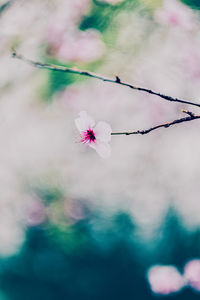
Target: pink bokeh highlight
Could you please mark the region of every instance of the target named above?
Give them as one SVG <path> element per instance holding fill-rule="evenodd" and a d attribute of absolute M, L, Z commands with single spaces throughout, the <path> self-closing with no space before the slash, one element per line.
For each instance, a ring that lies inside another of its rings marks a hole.
<path fill-rule="evenodd" d="M 56 54 L 60 59 L 73 62 L 91 62 L 98 59 L 103 55 L 104 51 L 104 45 L 100 38 L 100 34 L 97 31 L 93 30 L 88 30 L 83 32 L 76 30 L 78 31 L 72 32 L 74 33 L 68 32 L 63 36 L 57 49 Z"/>
<path fill-rule="evenodd" d="M 101 58 L 105 51 L 105 45 L 101 39 L 101 35 L 97 30 L 91 29 L 86 30 L 82 31 L 72 26 L 67 24 L 67 22 L 56 22 L 49 24 L 46 34 L 46 40 L 48 48 L 48 53 L 53 56 L 55 56 L 59 59 L 62 60 L 76 63 L 87 62 L 91 62 Z"/>
<path fill-rule="evenodd" d="M 29 199 L 26 204 L 25 207 L 24 216 L 25 214 L 24 221 L 25 225 L 30 226 L 37 226 L 45 222 L 47 218 L 47 217 L 44 204 L 38 199 L 36 199 L 32 198 L 34 199 Z"/>
<path fill-rule="evenodd" d="M 155 12 L 155 16 L 154 16 L 156 21 L 161 24 L 170 26 L 174 27 L 178 27 L 183 29 L 185 30 L 189 30 L 193 29 L 195 24 L 194 19 L 194 15 L 191 9 L 177 0 L 164 0 L 163 2 L 163 6 Z"/>
<path fill-rule="evenodd" d="M 185 265 L 184 272 L 184 277 L 186 281 L 187 285 L 188 285 L 196 290 L 200 292 L 200 259 L 195 259 L 190 261 Z"/>
<path fill-rule="evenodd" d="M 180 291 L 183 288 L 184 284 L 184 279 L 179 272 L 176 267 L 173 266 L 169 266 L 157 265 L 150 268 L 147 275 L 148 279 L 151 289 L 155 294 L 166 295 Z"/>

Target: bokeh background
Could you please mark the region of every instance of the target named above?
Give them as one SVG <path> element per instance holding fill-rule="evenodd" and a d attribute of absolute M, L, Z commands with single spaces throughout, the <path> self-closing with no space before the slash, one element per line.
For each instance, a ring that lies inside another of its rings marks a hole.
<path fill-rule="evenodd" d="M 65 299 L 81 300 L 104 299 L 155 299 L 160 298 L 199 299 L 200 283 L 200 184 L 200 123 L 196 121 L 155 131 L 145 136 L 113 136 L 111 141 L 112 153 L 110 159 L 103 159 L 92 149 L 78 143 L 79 137 L 74 121 L 80 111 L 85 110 L 97 121 L 103 120 L 109 123 L 114 131 L 145 129 L 163 122 L 171 121 L 182 116 L 181 110 L 189 107 L 164 101 L 156 97 L 120 86 L 79 76 L 34 68 L 22 61 L 12 58 L 11 49 L 15 48 L 21 54 L 33 60 L 89 70 L 113 78 L 117 74 L 122 80 L 172 96 L 200 102 L 200 2 L 196 0 L 40 0 L 0 0 L 0 300 Z M 194 258 L 194 269 L 187 275 L 185 265 Z M 192 108 L 193 112 L 198 113 L 198 109 Z M 155 275 L 159 267 L 160 273 Z"/>

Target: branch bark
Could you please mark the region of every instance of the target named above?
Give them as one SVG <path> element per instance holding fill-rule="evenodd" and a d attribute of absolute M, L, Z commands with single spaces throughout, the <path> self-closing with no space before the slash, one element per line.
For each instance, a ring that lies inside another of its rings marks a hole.
<path fill-rule="evenodd" d="M 149 89 L 144 88 L 135 86 L 126 82 L 121 81 L 121 79 L 117 76 L 116 75 L 115 79 L 105 77 L 85 70 L 80 70 L 76 68 L 70 68 L 56 65 L 52 64 L 48 64 L 35 61 L 34 61 L 23 56 L 19 54 L 14 50 L 12 52 L 12 56 L 15 58 L 22 60 L 27 63 L 35 67 L 43 69 L 48 69 L 48 70 L 61 72 L 70 73 L 83 76 L 89 77 L 100 80 L 105 82 L 109 82 L 115 84 L 121 85 L 132 89 L 133 90 L 141 91 L 150 94 L 157 96 L 162 99 L 166 101 L 175 102 L 179 103 L 193 106 L 200 107 L 200 104 L 192 101 L 182 100 L 184 99 L 175 98 L 153 91 Z"/>
<path fill-rule="evenodd" d="M 54 71 L 69 73 L 75 74 L 83 76 L 89 77 L 103 81 L 112 83 L 128 87 L 134 90 L 141 91 L 157 96 L 167 101 L 176 102 L 189 105 L 194 106 L 200 107 L 200 104 L 193 102 L 180 99 L 169 96 L 155 92 L 149 89 L 138 87 L 128 83 L 124 82 L 117 76 L 113 79 L 102 76 L 88 71 L 65 67 L 52 64 L 47 64 L 31 60 L 19 54 L 13 49 L 12 56 L 15 58 L 22 60 L 27 63 L 35 67 L 49 70 Z M 189 116 L 183 118 L 177 119 L 171 122 L 165 123 L 160 124 L 149 128 L 145 130 L 130 131 L 120 132 L 112 132 L 111 135 L 135 135 L 137 134 L 144 135 L 149 133 L 160 128 L 167 128 L 174 125 L 194 120 L 200 119 L 200 115 L 196 115 L 188 110 L 181 110 Z"/>
<path fill-rule="evenodd" d="M 171 122 L 160 124 L 145 130 L 130 131 L 124 132 L 113 132 L 110 134 L 115 135 L 134 135 L 138 134 L 143 135 L 150 133 L 152 131 L 156 130 L 160 128 L 167 128 L 174 125 L 190 121 L 198 119 L 200 119 L 200 115 L 194 115 L 192 112 L 183 110 L 181 111 L 185 113 L 189 116 L 183 118 L 177 119 Z"/>

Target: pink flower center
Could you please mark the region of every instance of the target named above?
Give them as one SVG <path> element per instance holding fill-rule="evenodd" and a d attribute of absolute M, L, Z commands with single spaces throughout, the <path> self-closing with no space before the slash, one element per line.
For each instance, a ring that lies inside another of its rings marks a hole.
<path fill-rule="evenodd" d="M 95 142 L 96 139 L 94 131 L 91 129 L 87 129 L 89 130 L 85 131 L 81 134 L 82 138 L 80 142 L 84 143 L 88 143 Z"/>

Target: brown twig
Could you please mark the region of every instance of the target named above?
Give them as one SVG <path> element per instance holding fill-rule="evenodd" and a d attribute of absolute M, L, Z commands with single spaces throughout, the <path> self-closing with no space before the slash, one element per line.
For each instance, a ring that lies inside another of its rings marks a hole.
<path fill-rule="evenodd" d="M 16 58 L 20 59 L 34 66 L 39 68 L 68 73 L 76 74 L 93 78 L 101 80 L 107 82 L 109 82 L 121 85 L 126 86 L 132 89 L 145 92 L 150 94 L 155 95 L 167 101 L 176 102 L 189 105 L 200 107 L 200 104 L 189 101 L 184 100 L 161 94 L 145 88 L 137 87 L 125 82 L 121 81 L 121 80 L 116 74 L 115 79 L 113 79 L 107 78 L 97 74 L 88 71 L 65 67 L 52 64 L 47 64 L 30 60 L 23 56 L 18 54 L 15 50 L 13 50 L 12 55 L 15 59 Z M 145 130 L 141 130 L 126 132 L 113 132 L 110 134 L 115 135 L 135 135 L 137 134 L 144 135 L 149 133 L 160 128 L 167 128 L 174 125 L 194 120 L 199 119 L 200 119 L 200 115 L 195 115 L 191 112 L 186 110 L 182 110 L 182 112 L 187 114 L 188 116 L 183 118 L 177 119 L 171 122 L 160 124 Z"/>
<path fill-rule="evenodd" d="M 27 58 L 19 54 L 14 50 L 12 52 L 12 57 L 20 59 L 38 68 L 46 69 L 54 71 L 69 73 L 75 74 L 83 76 L 89 77 L 103 81 L 112 83 L 117 84 L 128 87 L 134 90 L 145 92 L 159 97 L 167 101 L 176 102 L 193 106 L 200 107 L 200 104 L 194 102 L 176 98 L 155 92 L 149 89 L 144 88 L 135 86 L 131 84 L 121 81 L 121 79 L 117 76 L 116 75 L 115 79 L 107 78 L 103 76 L 87 71 L 74 68 L 70 68 L 56 65 L 52 64 L 48 64 L 34 61 Z"/>
<path fill-rule="evenodd" d="M 126 132 L 113 132 L 110 134 L 115 135 L 134 135 L 139 134 L 144 135 L 149 133 L 154 130 L 161 128 L 167 128 L 173 125 L 177 124 L 194 120 L 199 119 L 200 119 L 200 115 L 194 115 L 192 112 L 183 110 L 181 111 L 185 113 L 189 116 L 183 118 L 177 119 L 171 122 L 160 124 L 158 125 L 145 130 L 141 130 Z"/>

